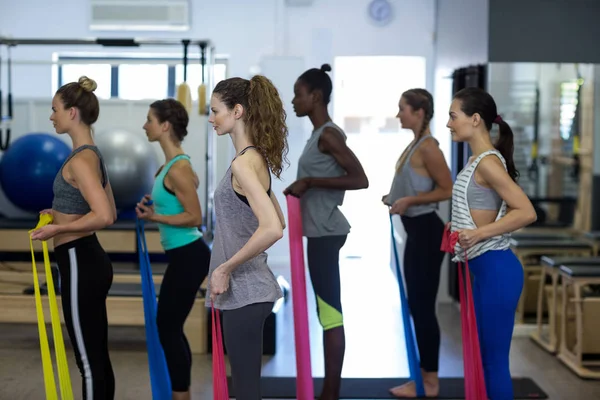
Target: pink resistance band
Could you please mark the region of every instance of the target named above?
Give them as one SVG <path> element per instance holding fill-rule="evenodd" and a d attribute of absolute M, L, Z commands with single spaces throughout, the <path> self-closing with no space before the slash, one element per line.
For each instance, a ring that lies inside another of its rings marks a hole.
<path fill-rule="evenodd" d="M 302 223 L 299 198 L 287 194 L 286 198 L 287 204 L 291 270 L 291 279 L 294 321 L 297 378 L 296 382 L 297 400 L 315 400 L 314 390 L 311 366 L 310 347 L 305 269 L 302 229 Z"/>
<path fill-rule="evenodd" d="M 465 400 L 475 400 L 488 399 L 486 389 L 483 369 L 478 334 L 476 316 L 473 301 L 469 267 L 465 249 L 464 278 L 466 282 L 463 281 L 463 267 L 462 263 L 458 262 L 458 272 L 460 299 L 460 304 L 464 366 L 464 370 Z M 454 248 L 458 240 L 458 232 L 450 232 L 446 227 L 442 239 L 441 250 L 453 254 Z"/>
<path fill-rule="evenodd" d="M 213 400 L 229 400 L 229 395 L 227 377 L 224 354 L 221 325 L 219 315 L 219 311 L 214 308 L 214 304 L 211 304 L 212 324 L 212 350 L 213 372 Z"/>

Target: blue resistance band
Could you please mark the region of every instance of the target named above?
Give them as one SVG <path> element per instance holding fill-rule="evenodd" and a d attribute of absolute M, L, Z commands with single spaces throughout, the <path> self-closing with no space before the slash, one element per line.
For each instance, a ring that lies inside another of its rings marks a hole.
<path fill-rule="evenodd" d="M 404 286 L 403 277 L 401 273 L 399 256 L 395 236 L 395 232 L 392 217 L 390 213 L 390 219 L 392 242 L 394 251 L 396 272 L 399 286 L 403 323 L 410 375 L 410 379 L 415 382 L 417 397 L 425 397 L 425 392 L 420 367 L 419 356 L 415 337 L 414 330 Z"/>
<path fill-rule="evenodd" d="M 157 319 L 157 300 L 144 230 L 144 220 L 136 219 L 137 238 L 144 308 L 146 337 L 151 384 L 153 400 L 158 400 L 171 399 L 172 395 L 172 390 L 170 378 L 163 349 L 158 336 Z"/>

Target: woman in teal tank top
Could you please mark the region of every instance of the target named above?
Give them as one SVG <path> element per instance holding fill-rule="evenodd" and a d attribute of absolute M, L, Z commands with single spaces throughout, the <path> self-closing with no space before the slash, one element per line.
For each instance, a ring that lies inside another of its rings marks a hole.
<path fill-rule="evenodd" d="M 162 244 L 169 262 L 161 284 L 157 313 L 157 323 L 160 339 L 165 355 L 171 380 L 174 400 L 190 399 L 191 365 L 192 360 L 190 347 L 182 329 L 197 296 L 198 291 L 208 272 L 210 261 L 210 250 L 204 241 L 199 227 L 202 223 L 202 213 L 197 191 L 199 180 L 192 168 L 189 157 L 183 151 L 181 144 L 186 135 L 189 118 L 187 112 L 181 103 L 173 99 L 158 100 L 151 104 L 144 127 L 149 142 L 159 142 L 165 156 L 165 163 L 157 172 L 152 194 L 144 196 L 137 205 L 136 211 L 138 218 L 157 223 L 159 230 Z"/>

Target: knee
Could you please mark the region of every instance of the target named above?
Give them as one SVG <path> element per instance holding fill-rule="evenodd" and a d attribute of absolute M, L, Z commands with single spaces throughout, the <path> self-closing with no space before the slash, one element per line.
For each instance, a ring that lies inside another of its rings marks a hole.
<path fill-rule="evenodd" d="M 338 327 L 343 326 L 343 315 L 341 311 L 341 307 L 338 309 L 330 305 L 318 296 L 317 297 L 318 313 L 319 321 L 324 331 L 330 330 Z"/>

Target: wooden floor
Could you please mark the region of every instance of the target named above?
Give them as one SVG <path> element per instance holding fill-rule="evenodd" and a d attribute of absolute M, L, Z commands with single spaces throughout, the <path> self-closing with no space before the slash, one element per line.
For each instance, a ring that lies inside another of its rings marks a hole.
<path fill-rule="evenodd" d="M 397 284 L 389 267 L 376 260 L 346 259 L 342 264 L 343 299 L 347 337 L 347 354 L 343 373 L 344 377 L 407 377 L 408 373 L 402 328 Z M 0 399 L 24 400 L 45 398 L 40 357 L 37 325 L 1 325 L 0 333 Z M 527 338 L 514 338 L 511 354 L 511 369 L 513 376 L 530 377 L 554 400 L 587 400 L 600 399 L 600 382 L 579 380 L 554 357 L 541 350 Z M 151 399 L 143 328 L 110 328 L 111 355 L 117 381 L 116 399 L 123 400 Z M 448 377 L 463 376 L 459 312 L 452 304 L 440 305 L 438 313 L 442 332 L 440 375 Z M 278 350 L 276 356 L 264 358 L 263 376 L 292 376 L 295 372 L 292 305 L 290 300 L 281 310 L 278 323 Z M 194 358 L 192 387 L 194 399 L 209 400 L 212 396 L 211 356 L 202 356 Z M 313 296 L 309 296 L 313 376 L 323 376 L 321 333 L 315 316 Z M 79 395 L 81 386 L 70 345 L 66 340 L 74 391 Z M 289 277 L 288 271 L 275 271 Z"/>

